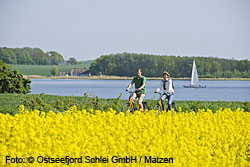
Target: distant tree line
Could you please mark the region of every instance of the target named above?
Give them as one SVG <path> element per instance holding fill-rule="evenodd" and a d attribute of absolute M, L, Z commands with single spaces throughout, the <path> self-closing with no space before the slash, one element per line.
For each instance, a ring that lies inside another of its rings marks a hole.
<path fill-rule="evenodd" d="M 67 61 L 65 61 L 62 55 L 55 51 L 50 51 L 46 53 L 44 52 L 39 48 L 31 48 L 27 47 L 21 48 L 12 48 L 0 47 L 0 60 L 8 64 L 13 64 L 32 65 L 57 65 L 61 63 L 62 64 L 79 64 L 79 62 L 74 58 L 69 58 L 69 60 Z"/>
<path fill-rule="evenodd" d="M 92 75 L 96 75 L 100 74 L 104 75 L 125 76 L 134 76 L 138 67 L 142 68 L 143 75 L 150 77 L 161 77 L 163 71 L 168 71 L 172 77 L 191 77 L 192 65 L 194 59 L 197 66 L 199 77 L 203 78 L 201 77 L 213 78 L 211 77 L 220 78 L 243 77 L 244 78 L 250 77 L 250 60 L 241 60 L 227 59 L 211 57 L 192 57 L 170 56 L 161 56 L 145 54 L 127 53 L 123 53 L 121 54 L 114 54 L 102 56 L 93 62 L 90 67 L 90 71 Z"/>

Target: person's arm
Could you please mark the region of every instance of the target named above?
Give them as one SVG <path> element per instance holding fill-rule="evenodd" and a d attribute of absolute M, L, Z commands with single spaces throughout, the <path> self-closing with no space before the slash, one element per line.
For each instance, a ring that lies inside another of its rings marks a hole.
<path fill-rule="evenodd" d="M 163 84 L 162 86 L 162 81 L 160 81 L 160 85 L 159 86 L 154 92 L 156 93 L 160 92 L 160 89 L 161 91 Z"/>
<path fill-rule="evenodd" d="M 169 79 L 169 83 L 168 94 L 171 94 L 172 92 L 172 88 L 173 90 L 172 85 L 172 79 Z"/>
<path fill-rule="evenodd" d="M 134 84 L 133 80 L 128 86 L 126 89 L 126 91 L 129 91 L 130 87 Z"/>
<path fill-rule="evenodd" d="M 143 82 L 142 86 L 137 89 L 137 91 L 140 91 L 146 84 L 147 83 Z"/>

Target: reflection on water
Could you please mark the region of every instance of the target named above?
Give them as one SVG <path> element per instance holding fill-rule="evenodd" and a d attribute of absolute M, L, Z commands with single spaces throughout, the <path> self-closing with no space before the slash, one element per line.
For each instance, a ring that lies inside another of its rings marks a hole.
<path fill-rule="evenodd" d="M 100 98 L 117 98 L 122 92 L 122 99 L 127 99 L 129 95 L 125 90 L 131 80 L 92 80 L 70 79 L 32 79 L 31 88 L 31 94 L 38 94 L 43 93 L 52 95 L 67 96 L 83 96 L 84 93 L 88 93 L 88 95 L 92 97 L 97 96 Z M 200 81 L 201 85 L 206 85 L 208 88 L 184 88 L 183 85 L 189 84 L 189 81 L 183 80 L 174 80 L 175 93 L 174 98 L 176 100 L 189 100 L 212 101 L 216 101 L 220 100 L 227 101 L 250 101 L 250 81 Z M 146 99 L 156 99 L 159 97 L 152 92 L 159 86 L 160 82 L 159 80 L 147 80 L 146 87 Z"/>

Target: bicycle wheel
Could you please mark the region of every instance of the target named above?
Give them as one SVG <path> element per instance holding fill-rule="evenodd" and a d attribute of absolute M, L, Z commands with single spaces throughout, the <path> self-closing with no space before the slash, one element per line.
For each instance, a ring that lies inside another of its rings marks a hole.
<path fill-rule="evenodd" d="M 133 113 L 132 108 L 130 105 L 130 103 L 125 103 L 122 108 L 121 112 L 124 112 L 126 117 L 127 113 L 128 112 L 129 112 Z"/>
<path fill-rule="evenodd" d="M 154 106 L 154 110 L 156 111 L 156 115 L 160 114 L 161 110 L 161 108 L 159 104 L 158 104 Z"/>

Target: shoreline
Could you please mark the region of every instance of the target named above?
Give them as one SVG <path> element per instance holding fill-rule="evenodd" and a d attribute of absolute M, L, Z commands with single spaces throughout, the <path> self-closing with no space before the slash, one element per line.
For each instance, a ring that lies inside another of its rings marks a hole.
<path fill-rule="evenodd" d="M 102 80 L 132 80 L 133 78 L 134 77 L 129 77 L 111 76 L 67 76 L 49 76 L 31 75 L 22 75 L 27 79 L 85 79 Z M 199 80 L 235 80 L 246 81 L 250 80 L 250 78 L 199 78 Z M 160 80 L 163 78 L 161 77 L 146 77 L 147 80 Z M 189 80 L 192 78 L 171 78 L 174 80 Z"/>

